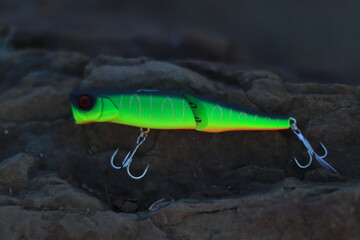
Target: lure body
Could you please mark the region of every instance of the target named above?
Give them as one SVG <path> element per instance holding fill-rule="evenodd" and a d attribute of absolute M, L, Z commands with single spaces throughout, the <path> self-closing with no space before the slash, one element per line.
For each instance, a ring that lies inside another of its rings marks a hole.
<path fill-rule="evenodd" d="M 123 90 L 121 91 L 76 91 L 70 95 L 72 106 L 72 111 L 77 124 L 81 124 L 93 122 L 110 122 L 151 129 L 192 129 L 207 132 L 217 132 L 243 130 L 271 130 L 288 129 L 290 126 L 290 118 L 281 116 L 266 114 L 245 109 L 225 102 L 217 101 L 193 94 L 154 90 Z"/>

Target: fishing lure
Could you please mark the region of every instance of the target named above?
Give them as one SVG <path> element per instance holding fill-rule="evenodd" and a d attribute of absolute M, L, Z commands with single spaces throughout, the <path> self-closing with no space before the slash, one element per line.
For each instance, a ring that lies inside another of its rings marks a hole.
<path fill-rule="evenodd" d="M 114 158 L 120 149 L 116 149 L 110 160 L 111 165 L 116 169 L 126 168 L 128 175 L 134 179 L 140 179 L 145 175 L 149 167 L 149 164 L 140 176 L 133 176 L 130 172 L 130 165 L 137 150 L 143 144 L 147 137 L 150 129 L 191 129 L 206 132 L 217 132 L 247 130 L 274 130 L 291 129 L 298 138 L 305 146 L 310 157 L 309 162 L 305 165 L 301 165 L 295 157 L 294 159 L 297 165 L 301 168 L 306 168 L 310 166 L 314 158 L 326 169 L 334 173 L 338 173 L 334 168 L 323 159 L 327 156 L 327 151 L 324 145 L 320 143 L 326 153 L 322 156 L 318 155 L 296 125 L 296 118 L 273 115 L 257 112 L 245 109 L 225 102 L 217 101 L 201 96 L 193 94 L 158 90 L 142 89 L 137 90 L 119 90 L 97 91 L 74 91 L 70 96 L 72 111 L 76 124 L 83 124 L 95 122 L 109 122 L 133 126 L 140 128 L 140 134 L 137 139 L 135 148 L 128 153 L 120 166 L 114 165 Z"/>

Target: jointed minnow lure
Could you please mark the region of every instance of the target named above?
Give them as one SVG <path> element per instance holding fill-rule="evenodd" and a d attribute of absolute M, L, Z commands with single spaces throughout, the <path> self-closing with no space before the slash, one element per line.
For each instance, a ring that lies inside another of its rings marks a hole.
<path fill-rule="evenodd" d="M 292 130 L 307 149 L 310 159 L 308 164 L 302 165 L 294 158 L 298 166 L 302 168 L 308 168 L 312 162 L 313 157 L 325 168 L 333 172 L 338 173 L 335 169 L 323 159 L 327 156 L 327 151 L 324 145 L 320 143 L 326 153 L 320 157 L 313 149 L 310 144 L 304 137 L 296 125 L 296 121 L 294 118 L 261 113 L 241 108 L 237 106 L 223 102 L 217 101 L 193 94 L 157 90 L 139 89 L 141 90 L 77 91 L 73 92 L 70 97 L 73 115 L 77 124 L 82 124 L 94 122 L 109 122 L 133 126 L 140 127 L 140 134 L 137 140 L 135 148 L 127 154 L 121 166 L 115 166 L 113 161 L 119 149 L 115 151 L 111 158 L 111 164 L 115 169 L 127 168 L 127 172 L 133 179 L 140 179 L 147 173 L 148 165 L 141 176 L 136 177 L 131 174 L 129 168 L 134 155 L 139 147 L 146 139 L 150 129 L 190 129 L 207 132 L 217 132 L 247 130 L 278 130 L 291 128 Z"/>

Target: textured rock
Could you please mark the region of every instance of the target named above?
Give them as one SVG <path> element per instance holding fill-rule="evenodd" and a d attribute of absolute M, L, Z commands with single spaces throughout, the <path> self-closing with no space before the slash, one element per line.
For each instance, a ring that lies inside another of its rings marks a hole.
<path fill-rule="evenodd" d="M 31 155 L 25 154 L 19 154 L 2 162 L 0 168 L 0 184 L 3 189 L 9 189 L 6 195 L 0 195 L 0 205 L 14 205 L 21 206 L 27 209 L 38 210 L 52 210 L 52 211 L 60 209 L 63 211 L 72 212 L 93 212 L 100 209 L 104 209 L 102 203 L 96 198 L 90 196 L 74 188 L 65 181 L 55 176 L 43 173 L 33 178 L 30 177 L 30 171 L 34 171 L 35 159 Z"/>
<path fill-rule="evenodd" d="M 208 81 L 206 78 L 196 73 L 169 63 L 145 60 L 140 59 L 140 61 L 130 60 L 129 64 L 125 64 L 125 61 L 120 62 L 120 58 L 116 63 L 113 62 L 92 68 L 88 67 L 86 71 L 90 72 L 88 78 L 81 82 L 81 87 L 84 89 L 106 89 L 113 88 L 128 89 L 137 88 L 140 86 L 145 89 L 150 88 L 154 89 L 159 88 L 172 90 L 193 89 L 201 89 L 205 92 L 216 92 L 215 90 L 216 84 Z"/>
<path fill-rule="evenodd" d="M 42 51 L 24 51 L 22 52 L 12 52 L 0 56 L 0 62 L 2 62 L 0 69 L 0 74 L 4 78 L 0 84 L 0 92 L 4 92 L 0 96 L 0 107 L 1 109 L 0 120 L 5 121 L 53 120 L 69 114 L 67 103 L 69 94 L 72 90 L 79 82 L 78 76 L 82 70 L 87 61 L 86 57 L 82 55 L 63 52 L 58 52 L 53 54 Z"/>
<path fill-rule="evenodd" d="M 57 177 L 51 176 L 45 177 L 41 176 L 36 178 L 32 180 L 31 184 L 26 191 L 20 199 L 15 199 L 14 202 L 17 205 L 23 206 L 29 209 L 39 209 L 56 210 L 61 209 L 66 211 L 87 212 L 93 212 L 99 209 L 103 209 L 102 203 L 96 198 L 90 196 L 83 192 L 79 190 L 75 189 L 65 181 Z"/>
<path fill-rule="evenodd" d="M 178 201 L 163 209 L 149 215 L 155 225 L 159 226 L 174 239 L 250 239 L 357 239 L 359 232 L 358 228 L 359 224 L 358 216 L 359 212 L 359 184 L 331 184 L 323 185 L 305 184 L 293 179 L 287 179 L 280 183 L 271 191 L 265 194 L 257 194 L 239 198 L 207 201 L 189 200 Z"/>
<path fill-rule="evenodd" d="M 123 205 L 122 205 L 120 210 L 123 212 L 127 213 L 131 213 L 136 211 L 138 207 L 136 203 L 128 202 L 130 201 L 125 201 Z"/>
<path fill-rule="evenodd" d="M 0 216 L 6 216 L 6 222 L 0 226 L 0 235 L 2 239 L 16 240 L 19 239 L 37 239 L 41 240 L 50 239 L 98 239 L 134 239 L 137 234 L 137 227 L 135 221 L 135 216 L 123 215 L 117 214 L 113 212 L 97 212 L 89 216 L 79 213 L 67 213 L 60 211 L 39 211 L 27 210 L 17 206 L 4 206 L 0 208 Z"/>
<path fill-rule="evenodd" d="M 107 239 L 217 239 L 221 240 L 232 239 L 358 239 L 359 233 L 359 206 L 360 188 L 359 184 L 341 184 L 337 183 L 323 184 L 309 184 L 290 178 L 278 184 L 268 193 L 245 196 L 228 199 L 208 200 L 181 200 L 154 212 L 143 212 L 136 215 L 132 214 L 116 213 L 109 211 L 96 211 L 90 214 L 58 211 L 36 211 L 15 206 L 0 206 L 0 216 L 7 216 L 6 222 L 0 225 L 0 237 L 8 239 L 30 238 L 43 239 Z"/>
<path fill-rule="evenodd" d="M 27 185 L 29 176 L 29 171 L 34 167 L 35 163 L 35 158 L 30 155 L 21 153 L 14 156 L 1 162 L 0 165 L 0 188 L 15 188 L 24 187 Z"/>
<path fill-rule="evenodd" d="M 230 65 L 193 61 L 161 62 L 146 58 L 135 59 L 101 56 L 91 60 L 83 55 L 61 52 L 27 51 L 19 52 L 7 51 L 0 59 L 0 161 L 0 218 L 5 224 L 0 225 L 0 240 L 5 236 L 29 239 L 99 239 L 237 239 L 328 239 L 334 236 L 338 239 L 356 239 L 358 235 L 359 182 L 358 153 L 360 127 L 360 87 L 354 86 L 287 82 L 276 74 L 266 71 Z M 291 131 L 232 132 L 213 134 L 184 130 L 153 130 L 134 158 L 132 170 L 136 175 L 150 162 L 148 174 L 140 181 L 131 180 L 125 172 L 112 169 L 108 160 L 115 148 L 120 147 L 117 162 L 133 147 L 138 133 L 137 128 L 107 123 L 75 125 L 72 118 L 67 94 L 75 89 L 102 89 L 107 88 L 152 88 L 189 91 L 264 112 L 295 117 L 304 134 L 318 151 L 317 141 L 323 141 L 329 152 L 327 159 L 342 175 L 335 175 L 323 170 L 316 164 L 305 170 L 299 169 L 291 159 L 295 156 L 305 163 L 306 151 Z M 150 204 L 161 198 L 172 198 L 178 200 L 169 206 L 154 212 L 146 212 Z M 136 204 L 137 212 L 130 214 L 120 213 L 135 211 L 135 205 L 122 209 L 126 202 Z"/>

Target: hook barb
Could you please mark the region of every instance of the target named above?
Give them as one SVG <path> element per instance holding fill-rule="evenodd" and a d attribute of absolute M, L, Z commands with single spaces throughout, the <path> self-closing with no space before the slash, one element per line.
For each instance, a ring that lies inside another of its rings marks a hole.
<path fill-rule="evenodd" d="M 129 151 L 123 160 L 122 164 L 120 166 L 116 166 L 114 163 L 114 159 L 117 154 L 119 150 L 119 148 L 116 149 L 112 155 L 110 159 L 110 163 L 113 168 L 118 170 L 126 167 L 128 175 L 132 178 L 136 180 L 143 178 L 146 174 L 148 170 L 149 166 L 150 165 L 148 165 L 140 176 L 135 176 L 131 174 L 130 170 L 130 166 L 133 160 L 133 156 L 134 156 L 138 149 L 145 141 L 150 130 L 151 129 L 146 129 L 140 128 L 140 134 L 137 139 L 136 144 L 136 145 L 133 150 Z"/>

